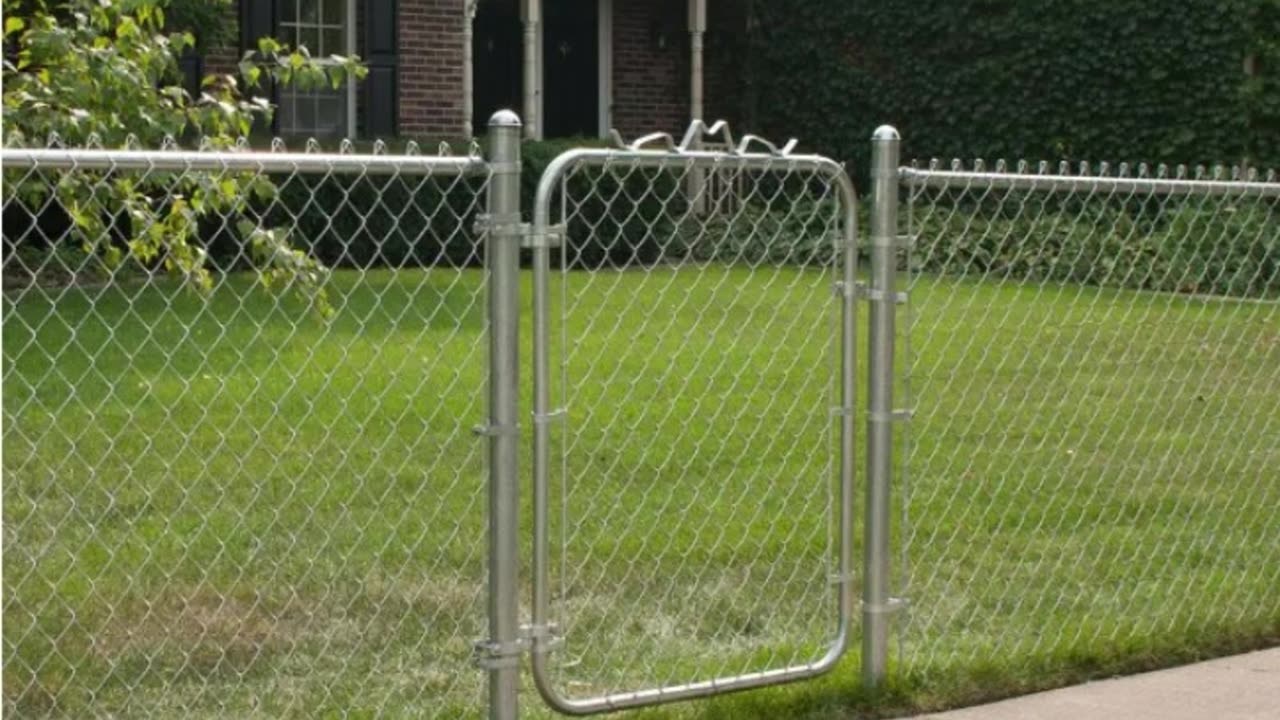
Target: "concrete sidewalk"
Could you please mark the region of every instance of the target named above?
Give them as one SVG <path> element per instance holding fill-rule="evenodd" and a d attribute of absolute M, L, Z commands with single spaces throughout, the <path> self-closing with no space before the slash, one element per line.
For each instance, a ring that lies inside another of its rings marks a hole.
<path fill-rule="evenodd" d="M 1280 720 L 1280 648 L 1128 677 L 1100 681 L 961 710 L 921 716 L 915 720 Z"/>

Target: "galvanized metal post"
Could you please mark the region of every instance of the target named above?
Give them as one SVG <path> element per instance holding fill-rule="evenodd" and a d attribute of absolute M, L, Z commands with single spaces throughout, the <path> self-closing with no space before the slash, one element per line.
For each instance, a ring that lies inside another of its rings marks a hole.
<path fill-rule="evenodd" d="M 864 684 L 873 688 L 884 680 L 887 668 L 889 615 L 893 608 L 890 595 L 890 492 L 893 463 L 893 397 L 898 227 L 900 135 L 893 127 L 883 126 L 874 132 L 872 162 L 873 203 L 871 217 L 871 280 L 868 295 L 870 300 L 867 477 L 864 553 L 862 672 Z"/>
<path fill-rule="evenodd" d="M 522 648 L 518 624 L 518 472 L 519 430 L 518 426 L 519 352 L 520 152 L 521 120 L 511 111 L 498 111 L 489 122 L 489 160 L 492 174 L 488 194 L 487 240 L 489 347 L 488 412 L 489 524 L 489 579 L 488 592 L 489 640 L 481 659 L 488 672 L 489 716 L 492 720 L 515 720 L 518 714 L 517 700 L 519 661 Z"/>

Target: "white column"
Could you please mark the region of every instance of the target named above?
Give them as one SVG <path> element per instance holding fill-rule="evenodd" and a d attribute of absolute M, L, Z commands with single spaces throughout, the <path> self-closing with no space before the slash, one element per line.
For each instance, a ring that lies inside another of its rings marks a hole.
<path fill-rule="evenodd" d="M 706 0 L 688 0 L 688 27 L 690 34 L 691 54 L 690 101 L 690 121 L 704 120 L 703 50 L 707 21 Z M 706 211 L 706 190 L 708 179 L 707 174 L 700 170 L 695 169 L 689 174 L 686 191 L 693 202 L 693 210 L 700 215 Z M 701 137 L 694 141 L 694 148 L 701 148 Z"/>
<path fill-rule="evenodd" d="M 607 137 L 612 125 L 613 83 L 612 75 L 613 61 L 613 0 L 599 0 L 598 7 L 599 20 L 598 37 L 599 92 L 599 137 Z"/>
<path fill-rule="evenodd" d="M 352 77 L 346 80 L 346 101 L 347 138 L 354 140 L 357 136 L 357 114 L 358 110 L 357 81 Z M 357 55 L 357 17 L 356 0 L 347 0 L 345 11 L 345 51 L 348 57 L 353 57 Z"/>
<path fill-rule="evenodd" d="M 540 0 L 522 0 L 522 19 L 524 31 L 523 42 L 524 57 L 523 70 L 523 122 L 526 139 L 542 139 L 541 107 L 542 97 L 542 66 L 541 38 L 542 34 Z"/>
<path fill-rule="evenodd" d="M 707 24 L 707 0 L 688 0 L 689 17 L 688 22 L 691 46 L 690 110 L 691 120 L 704 119 L 704 63 L 703 59 L 704 40 Z"/>
<path fill-rule="evenodd" d="M 474 131 L 474 22 L 478 6 L 479 0 L 461 0 L 464 4 L 463 63 L 463 112 L 464 124 L 461 137 L 468 138 L 473 137 Z"/>

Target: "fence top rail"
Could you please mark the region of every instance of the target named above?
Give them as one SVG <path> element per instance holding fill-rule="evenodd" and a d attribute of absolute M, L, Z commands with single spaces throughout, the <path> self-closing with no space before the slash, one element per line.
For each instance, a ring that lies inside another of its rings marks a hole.
<path fill-rule="evenodd" d="M 550 200 L 558 184 L 572 169 L 584 167 L 605 168 L 616 167 L 685 170 L 736 168 L 783 172 L 811 170 L 820 173 L 839 187 L 843 202 L 848 212 L 853 212 L 857 203 L 856 191 L 842 164 L 826 156 L 810 154 L 764 153 L 733 151 L 690 150 L 680 148 L 654 149 L 632 147 L 623 149 L 583 148 L 568 150 L 551 161 L 543 175 L 537 189 L 534 218 L 536 223 L 549 224 Z"/>
<path fill-rule="evenodd" d="M 173 171 L 287 173 L 319 174 L 328 173 L 356 173 L 372 175 L 483 175 L 488 173 L 488 164 L 480 157 L 466 156 L 401 155 L 243 151 L 117 150 L 81 149 L 40 149 L 2 148 L 0 152 L 0 165 L 5 169 L 114 170 L 169 172 Z"/>
<path fill-rule="evenodd" d="M 1180 169 L 1177 177 L 1165 177 L 1163 171 L 1155 177 L 1147 176 L 1145 169 L 1140 170 L 1138 176 L 1127 176 L 1127 168 L 1123 167 L 1118 175 L 1109 175 L 1107 166 L 1103 165 L 1100 174 L 1047 173 L 1041 163 L 1039 172 L 1030 172 L 1024 164 L 1012 172 L 999 169 L 994 172 L 977 169 L 970 171 L 955 169 L 948 170 L 905 167 L 899 169 L 900 177 L 907 185 L 940 189 L 970 187 L 1003 190 L 1023 190 L 1043 192 L 1096 192 L 1166 195 L 1243 195 L 1280 198 L 1280 183 L 1272 172 L 1260 180 L 1255 173 L 1243 180 L 1236 177 L 1225 179 L 1216 174 L 1206 178 L 1201 170 L 1192 178 L 1182 177 L 1185 173 Z"/>

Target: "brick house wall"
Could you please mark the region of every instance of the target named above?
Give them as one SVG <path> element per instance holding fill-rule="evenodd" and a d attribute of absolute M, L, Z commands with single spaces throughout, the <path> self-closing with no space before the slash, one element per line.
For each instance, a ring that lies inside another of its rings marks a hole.
<path fill-rule="evenodd" d="M 614 0 L 613 17 L 613 126 L 628 139 L 651 132 L 681 133 L 689 125 L 689 36 L 687 28 L 687 11 L 683 0 L 678 2 L 646 0 Z M 665 35 L 665 47 L 660 48 L 655 45 L 655 30 Z"/>
<path fill-rule="evenodd" d="M 398 44 L 399 48 L 399 92 L 398 123 L 400 135 L 409 137 L 450 138 L 461 136 L 470 125 L 470 109 L 463 108 L 464 82 L 464 29 L 466 20 L 462 0 L 399 0 Z"/>
<path fill-rule="evenodd" d="M 613 124 L 626 138 L 657 131 L 681 134 L 689 123 L 690 56 L 686 0 L 613 0 Z M 462 0 L 399 0 L 397 26 L 398 133 L 405 137 L 432 140 L 458 138 L 469 127 L 471 110 L 463 107 L 464 39 L 465 16 Z M 705 79 L 708 120 L 732 114 L 729 98 L 737 94 L 736 74 L 714 50 L 720 23 L 742 24 L 741 0 L 712 0 Z M 236 73 L 240 48 L 219 48 L 205 53 L 204 70 L 209 73 Z M 364 56 L 364 31 L 357 26 L 357 52 Z M 239 17 L 233 3 L 227 21 L 235 27 Z M 357 20 L 363 23 L 364 2 L 357 2 Z M 363 107 L 358 112 L 357 127 L 363 129 Z M 662 47 L 657 44 L 660 36 L 666 41 Z"/>

